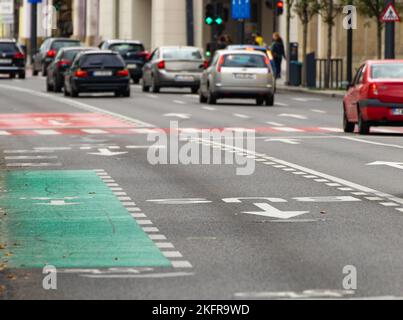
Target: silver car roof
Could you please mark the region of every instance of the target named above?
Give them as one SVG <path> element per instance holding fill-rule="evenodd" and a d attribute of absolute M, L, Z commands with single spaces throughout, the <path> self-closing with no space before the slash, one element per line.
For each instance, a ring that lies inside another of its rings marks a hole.
<path fill-rule="evenodd" d="M 254 50 L 232 50 L 224 49 L 215 51 L 221 55 L 226 54 L 249 54 L 260 55 L 266 57 L 266 54 L 262 52 Z"/>

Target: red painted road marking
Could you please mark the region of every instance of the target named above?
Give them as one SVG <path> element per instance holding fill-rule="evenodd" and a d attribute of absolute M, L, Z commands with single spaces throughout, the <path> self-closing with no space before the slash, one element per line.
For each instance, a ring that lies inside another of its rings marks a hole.
<path fill-rule="evenodd" d="M 49 129 L 72 128 L 129 128 L 134 126 L 131 124 L 122 120 L 106 115 L 94 113 L 51 113 L 47 114 L 35 113 L 33 114 L 0 114 L 0 130 L 31 129 Z"/>
<path fill-rule="evenodd" d="M 104 134 L 125 135 L 133 135 L 140 134 L 145 135 L 149 133 L 153 133 L 164 132 L 168 133 L 173 132 L 168 128 L 135 128 L 128 126 L 130 127 L 122 128 L 117 127 L 113 128 L 107 128 L 101 127 L 102 129 L 92 127 L 88 128 L 68 128 L 58 129 L 52 128 L 51 130 L 47 129 L 6 130 L 0 130 L 0 140 L 2 137 L 21 136 L 48 136 L 71 135 L 100 135 Z M 257 128 L 182 128 L 177 131 L 187 133 L 191 132 L 194 133 L 200 133 L 213 130 L 230 130 L 243 131 L 241 130 L 249 131 L 254 130 L 258 134 L 264 134 L 271 133 L 284 134 L 284 132 L 277 127 L 261 127 Z M 292 134 L 315 133 L 342 133 L 342 130 L 338 128 L 324 127 L 305 127 L 292 128 L 288 128 L 297 130 Z M 392 129 L 387 129 L 388 133 L 403 134 L 403 128 L 394 128 Z M 373 128 L 373 133 L 384 133 L 383 128 Z"/>

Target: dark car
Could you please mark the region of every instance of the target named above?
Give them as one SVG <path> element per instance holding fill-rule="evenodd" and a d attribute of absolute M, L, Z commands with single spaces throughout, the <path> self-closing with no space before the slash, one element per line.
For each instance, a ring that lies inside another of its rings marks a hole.
<path fill-rule="evenodd" d="M 47 74 L 46 87 L 47 91 L 61 92 L 64 85 L 64 77 L 66 70 L 70 67 L 72 62 L 77 54 L 81 52 L 88 51 L 92 51 L 97 50 L 97 48 L 87 47 L 66 47 L 61 49 L 60 49 L 55 59 L 49 66 L 47 70 Z"/>
<path fill-rule="evenodd" d="M 74 60 L 71 67 L 66 71 L 64 83 L 65 87 L 64 94 L 67 96 L 77 97 L 82 92 L 114 92 L 116 96 L 130 97 L 130 75 L 125 63 L 121 56 L 117 53 L 109 50 L 101 50 L 97 51 L 89 51 L 78 54 Z"/>
<path fill-rule="evenodd" d="M 139 41 L 125 40 L 108 40 L 102 42 L 99 47 L 103 50 L 111 50 L 120 54 L 126 63 L 128 69 L 131 77 L 135 83 L 139 83 L 139 81 L 142 77 L 142 69 L 144 65 L 147 61 L 150 55 L 145 49 L 143 44 Z"/>
<path fill-rule="evenodd" d="M 33 58 L 33 75 L 36 76 L 40 71 L 44 77 L 46 75 L 46 71 L 51 62 L 54 60 L 58 52 L 61 48 L 68 47 L 74 47 L 81 46 L 81 41 L 67 38 L 47 38 L 43 43 L 38 51 Z"/>
<path fill-rule="evenodd" d="M 25 55 L 22 49 L 15 40 L 0 40 L 0 73 L 5 74 L 9 74 L 9 78 L 14 78 L 17 74 L 20 79 L 25 79 Z"/>

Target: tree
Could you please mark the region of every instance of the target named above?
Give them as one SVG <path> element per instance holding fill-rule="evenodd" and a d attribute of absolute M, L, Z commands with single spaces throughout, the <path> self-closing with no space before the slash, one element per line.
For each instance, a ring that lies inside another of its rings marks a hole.
<path fill-rule="evenodd" d="M 303 59 L 302 82 L 302 86 L 306 86 L 307 75 L 306 62 L 307 49 L 308 35 L 308 26 L 310 22 L 314 15 L 318 13 L 320 8 L 319 4 L 317 0 L 295 0 L 294 11 L 297 15 L 303 26 L 303 44 L 302 42 Z"/>
<path fill-rule="evenodd" d="M 342 4 L 335 4 L 333 0 L 320 0 L 319 9 L 319 13 L 322 17 L 323 22 L 327 25 L 327 50 L 326 59 L 327 59 L 325 71 L 324 84 L 325 88 L 329 88 L 330 86 L 331 63 L 332 53 L 332 48 L 333 28 L 337 15 L 341 12 L 342 8 Z"/>
<path fill-rule="evenodd" d="M 353 3 L 357 8 L 358 12 L 365 17 L 372 19 L 376 22 L 377 36 L 377 55 L 378 59 L 382 59 L 382 36 L 383 24 L 380 20 L 380 17 L 383 12 L 385 8 L 384 0 L 354 0 Z"/>

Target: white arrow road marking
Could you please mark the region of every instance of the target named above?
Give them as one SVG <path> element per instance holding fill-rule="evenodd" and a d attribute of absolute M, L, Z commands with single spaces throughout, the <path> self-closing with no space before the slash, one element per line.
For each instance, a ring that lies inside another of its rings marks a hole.
<path fill-rule="evenodd" d="M 163 115 L 166 117 L 173 117 L 183 119 L 190 119 L 191 115 L 192 114 L 176 113 L 168 113 Z"/>
<path fill-rule="evenodd" d="M 242 203 L 242 200 L 266 200 L 273 203 L 285 203 L 288 201 L 280 198 L 261 197 L 243 197 L 241 198 L 226 198 L 222 199 L 223 202 L 228 203 Z"/>
<path fill-rule="evenodd" d="M 295 145 L 299 145 L 300 144 L 300 140 L 296 139 L 279 138 L 271 138 L 264 141 L 269 142 L 279 142 L 289 144 Z"/>
<path fill-rule="evenodd" d="M 88 153 L 92 155 L 109 156 L 113 156 L 126 154 L 129 152 L 113 152 L 108 149 L 99 149 L 99 152 L 97 153 Z"/>
<path fill-rule="evenodd" d="M 310 212 L 308 211 L 282 211 L 274 207 L 267 203 L 254 203 L 254 205 L 258 207 L 264 211 L 250 212 L 243 212 L 243 213 L 268 217 L 282 219 L 288 219 L 308 213 Z"/>
<path fill-rule="evenodd" d="M 302 115 L 296 114 L 281 114 L 277 116 L 282 117 L 286 117 L 298 119 L 304 120 L 308 119 L 307 117 Z"/>
<path fill-rule="evenodd" d="M 51 200 L 50 203 L 37 203 L 36 205 L 54 206 L 68 206 L 77 205 L 80 203 L 66 203 L 65 200 Z"/>
<path fill-rule="evenodd" d="M 395 168 L 402 170 L 403 170 L 403 162 L 397 162 L 379 161 L 375 161 L 375 162 L 366 164 L 369 166 L 387 166 Z"/>

